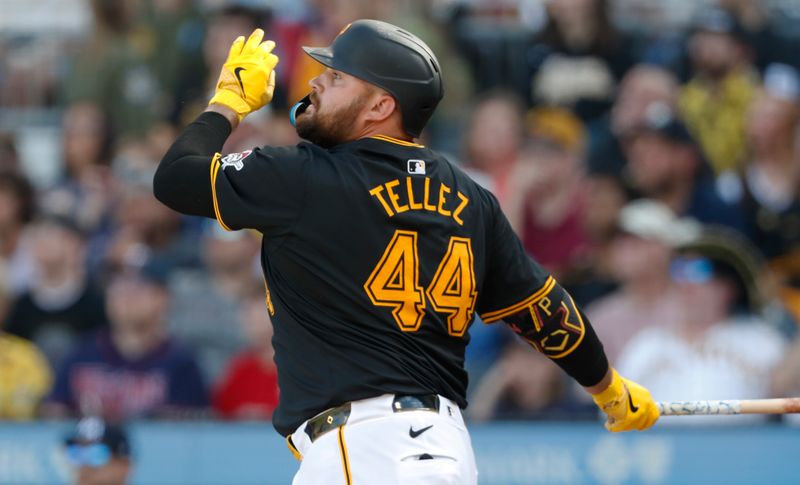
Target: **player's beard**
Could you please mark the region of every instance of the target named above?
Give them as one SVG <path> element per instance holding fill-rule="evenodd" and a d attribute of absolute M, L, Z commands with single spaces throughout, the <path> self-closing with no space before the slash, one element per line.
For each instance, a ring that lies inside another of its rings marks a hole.
<path fill-rule="evenodd" d="M 361 96 L 334 112 L 322 112 L 320 103 L 313 92 L 311 98 L 315 108 L 313 113 L 303 113 L 296 119 L 296 131 L 300 137 L 324 148 L 328 148 L 350 141 L 353 123 L 357 118 L 367 101 L 367 96 Z"/>

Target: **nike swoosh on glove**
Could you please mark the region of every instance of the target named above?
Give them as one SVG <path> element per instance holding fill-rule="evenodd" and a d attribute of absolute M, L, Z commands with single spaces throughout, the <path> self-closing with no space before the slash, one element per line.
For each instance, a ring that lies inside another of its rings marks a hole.
<path fill-rule="evenodd" d="M 232 44 L 226 61 L 221 70 L 214 97 L 210 100 L 209 104 L 220 104 L 228 107 L 236 112 L 240 121 L 250 113 L 259 109 L 271 101 L 275 87 L 275 74 L 274 69 L 280 59 L 272 52 L 276 44 L 272 40 L 263 41 L 264 31 L 256 28 L 246 41 L 243 36 L 238 37 Z"/>
<path fill-rule="evenodd" d="M 593 395 L 594 402 L 607 414 L 607 420 L 604 426 L 610 431 L 615 432 L 635 430 L 644 430 L 652 426 L 660 416 L 657 406 L 647 389 L 636 383 L 622 377 L 613 369 L 611 383 L 606 390 L 598 394 Z"/>

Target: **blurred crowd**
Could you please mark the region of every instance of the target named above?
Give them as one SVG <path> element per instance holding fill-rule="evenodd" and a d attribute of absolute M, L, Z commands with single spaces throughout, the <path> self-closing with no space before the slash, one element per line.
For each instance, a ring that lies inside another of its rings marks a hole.
<path fill-rule="evenodd" d="M 246 119 L 226 143 L 225 152 L 299 142 L 288 120 L 288 107 L 304 95 L 322 67 L 301 53 L 301 45 L 328 45 L 344 25 L 357 18 L 379 18 L 399 25 L 423 37 L 441 60 L 446 95 L 421 142 L 443 152 L 495 194 L 527 251 L 568 289 L 602 338 L 609 358 L 621 373 L 650 389 L 656 400 L 731 399 L 775 397 L 800 394 L 800 339 L 795 338 L 800 311 L 800 73 L 800 30 L 790 3 L 764 0 L 673 1 L 617 0 L 69 0 L 81 14 L 52 12 L 47 24 L 0 22 L 0 399 L 0 420 L 99 416 L 112 423 L 141 418 L 196 419 L 269 419 L 279 397 L 271 343 L 272 330 L 259 263 L 260 234 L 222 231 L 213 221 L 181 216 L 155 201 L 150 184 L 156 165 L 178 131 L 206 106 L 232 39 L 261 26 L 278 45 L 278 84 L 273 104 Z M 477 319 L 469 331 L 470 419 L 596 419 L 595 409 L 557 368 L 500 325 L 485 325 Z M 27 3 L 10 1 L 8 19 L 23 19 Z"/>

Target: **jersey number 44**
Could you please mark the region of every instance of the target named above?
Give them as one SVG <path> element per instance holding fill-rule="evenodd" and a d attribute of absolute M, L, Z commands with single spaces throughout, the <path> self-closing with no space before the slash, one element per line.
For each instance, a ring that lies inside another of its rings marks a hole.
<path fill-rule="evenodd" d="M 364 285 L 364 289 L 373 304 L 392 308 L 392 314 L 400 330 L 407 332 L 413 332 L 419 329 L 429 301 L 434 310 L 447 315 L 448 333 L 456 337 L 463 336 L 472 318 L 477 297 L 471 242 L 469 238 L 451 237 L 446 251 L 429 286 L 423 290 L 419 283 L 418 233 L 414 231 L 396 230 L 385 251 Z"/>

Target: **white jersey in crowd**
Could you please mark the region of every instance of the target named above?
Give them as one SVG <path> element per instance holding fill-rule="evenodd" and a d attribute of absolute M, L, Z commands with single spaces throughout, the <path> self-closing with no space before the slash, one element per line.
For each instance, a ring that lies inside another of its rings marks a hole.
<path fill-rule="evenodd" d="M 719 399 L 752 399 L 769 397 L 769 386 L 772 370 L 781 360 L 787 350 L 787 343 L 778 331 L 759 320 L 751 318 L 740 318 L 714 325 L 703 334 L 688 338 L 674 329 L 662 328 L 645 328 L 630 340 L 620 356 L 617 367 L 620 373 L 648 388 L 656 401 L 710 400 Z M 761 416 L 682 416 L 678 417 L 664 417 L 660 422 L 672 424 L 741 424 L 765 419 Z"/>

